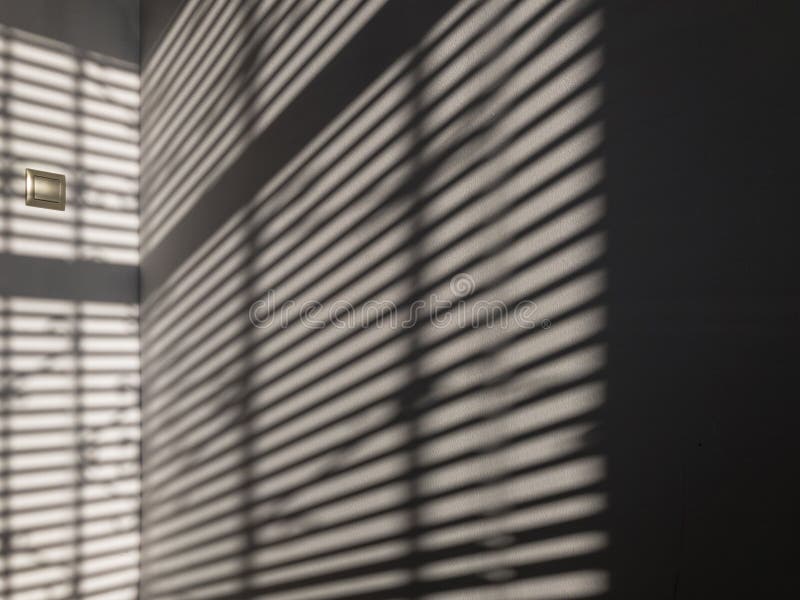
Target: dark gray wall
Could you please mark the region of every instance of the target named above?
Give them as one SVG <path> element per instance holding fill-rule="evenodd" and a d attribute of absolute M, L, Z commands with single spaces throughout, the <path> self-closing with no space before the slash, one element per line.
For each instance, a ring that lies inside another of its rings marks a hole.
<path fill-rule="evenodd" d="M 8 0 L 0 4 L 0 22 L 8 26 L 25 30 L 87 50 L 95 51 L 103 55 L 132 63 L 139 63 L 139 0 Z"/>
<path fill-rule="evenodd" d="M 792 147 L 797 134 L 797 95 L 791 74 L 798 52 L 795 2 L 611 2 L 607 20 L 607 155 L 609 208 L 610 334 L 609 408 L 615 584 L 621 597 L 678 598 L 746 598 L 792 596 L 790 571 L 797 495 L 792 491 L 798 444 L 794 424 L 798 416 L 792 363 L 798 339 L 797 216 Z"/>
<path fill-rule="evenodd" d="M 236 4 L 214 16 L 214 5 L 144 20 L 143 39 L 173 40 L 189 22 L 213 45 L 199 54 L 190 38 L 170 50 L 156 46 L 144 74 L 144 135 L 155 147 L 143 169 L 144 421 L 144 598 L 170 597 L 213 585 L 220 598 L 316 591 L 325 598 L 468 597 L 750 598 L 790 596 L 796 442 L 792 360 L 798 333 L 793 155 L 797 99 L 790 86 L 797 48 L 793 2 L 679 2 L 540 3 L 388 2 L 330 55 L 314 33 L 339 13 L 320 18 L 291 3 L 252 13 Z M 247 311 L 271 289 L 280 301 L 391 300 L 406 310 L 413 299 L 444 292 L 460 272 L 474 278 L 475 300 L 534 301 L 543 323 L 532 331 L 417 327 L 392 334 L 379 328 L 309 331 L 294 312 L 286 328 L 257 329 Z M 183 85 L 179 67 L 193 58 L 214 74 Z M 240 32 L 235 51 L 219 64 L 225 37 L 212 23 Z M 198 185 L 172 188 L 167 175 L 184 167 Z M 312 44 L 321 44 L 296 66 L 287 57 Z M 526 39 L 532 46 L 512 57 L 502 51 Z M 601 70 L 591 69 L 593 52 L 602 52 Z M 313 74 L 293 91 L 305 67 Z M 175 67 L 175 88 L 164 73 Z"/>
<path fill-rule="evenodd" d="M 145 65 L 154 49 L 162 38 L 184 0 L 140 0 L 141 37 L 140 64 Z"/>

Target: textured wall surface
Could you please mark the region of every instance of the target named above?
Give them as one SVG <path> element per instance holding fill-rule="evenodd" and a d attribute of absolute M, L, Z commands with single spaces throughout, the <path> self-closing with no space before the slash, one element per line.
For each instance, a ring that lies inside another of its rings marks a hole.
<path fill-rule="evenodd" d="M 798 5 L 790 1 L 380 0 L 142 0 L 140 49 L 136 0 L 0 1 L 0 597 L 12 600 L 241 598 L 298 599 L 792 598 L 797 497 L 792 482 L 798 448 L 794 356 L 800 331 L 796 185 Z M 64 213 L 24 207 L 25 167 L 66 173 L 68 206 Z M 139 393 L 140 328 L 143 390 Z"/>
<path fill-rule="evenodd" d="M 138 23 L 136 2 L 44 2 L 34 1 L 0 3 L 0 598 L 12 600 L 136 598 L 138 584 L 139 491 L 138 208 Z M 29 167 L 66 174 L 68 207 L 62 212 L 25 206 L 25 169 Z"/>
<path fill-rule="evenodd" d="M 231 1 L 185 2 L 142 71 L 142 91 L 143 593 L 147 599 L 188 598 L 573 598 L 598 596 L 607 590 L 605 511 L 606 458 L 595 428 L 604 405 L 604 216 L 601 106 L 602 12 L 588 2 Z"/>
<path fill-rule="evenodd" d="M 189 1 L 156 9 L 146 0 L 142 114 L 143 522 L 143 598 L 381 599 L 792 598 L 797 496 L 792 487 L 798 449 L 794 361 L 798 337 L 796 154 L 798 97 L 792 86 L 798 53 L 798 3 L 745 0 L 584 2 L 523 0 Z M 523 306 L 530 323 L 499 326 L 503 308 Z"/>

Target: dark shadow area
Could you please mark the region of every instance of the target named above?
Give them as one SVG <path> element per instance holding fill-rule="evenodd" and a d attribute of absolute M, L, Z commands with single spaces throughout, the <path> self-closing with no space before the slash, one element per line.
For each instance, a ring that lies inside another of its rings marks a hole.
<path fill-rule="evenodd" d="M 132 266 L 105 264 L 98 262 L 79 262 L 29 256 L 17 256 L 6 254 L 0 254 L 0 271 L 7 275 L 0 284 L 0 295 L 8 297 L 12 295 L 70 300 L 90 300 L 100 302 L 134 302 L 138 295 L 138 269 Z"/>
<path fill-rule="evenodd" d="M 120 60 L 132 65 L 138 63 L 139 0 L 70 0 L 66 2 L 47 0 L 4 1 L 0 6 L 0 23 L 13 28 L 35 33 L 50 40 L 56 40 L 84 50 L 95 52 L 104 56 Z M 169 4 L 168 0 L 160 0 L 162 4 Z"/>
<path fill-rule="evenodd" d="M 152 53 L 162 39 L 164 34 L 170 27 L 184 0 L 140 0 L 140 30 L 141 34 L 140 44 L 139 65 L 148 63 Z"/>
<path fill-rule="evenodd" d="M 798 98 L 793 80 L 798 56 L 798 4 L 789 2 L 609 2 L 605 27 L 606 154 L 609 213 L 610 334 L 609 393 L 612 583 L 615 598 L 774 598 L 795 596 L 792 567 L 797 500 L 793 479 L 798 453 L 793 363 L 799 334 L 795 182 Z"/>

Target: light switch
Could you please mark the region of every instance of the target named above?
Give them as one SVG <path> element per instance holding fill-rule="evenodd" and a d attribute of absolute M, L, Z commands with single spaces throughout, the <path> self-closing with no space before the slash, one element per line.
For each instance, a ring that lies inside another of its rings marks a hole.
<path fill-rule="evenodd" d="M 30 169 L 26 169 L 26 205 L 31 206 L 65 211 L 66 197 L 66 177 L 62 174 L 53 173 Z"/>

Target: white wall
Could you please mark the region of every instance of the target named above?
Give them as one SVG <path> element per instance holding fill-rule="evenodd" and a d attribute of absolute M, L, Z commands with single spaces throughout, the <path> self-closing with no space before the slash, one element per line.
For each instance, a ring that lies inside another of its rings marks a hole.
<path fill-rule="evenodd" d="M 603 214 L 599 69 L 602 65 L 602 13 L 583 2 L 265 2 L 188 2 L 171 20 L 142 72 L 143 589 L 144 598 L 541 598 L 590 597 L 606 592 L 605 456 L 592 433 L 604 405 Z M 531 326 L 487 324 L 486 302 L 530 306 Z M 249 311 L 270 294 L 288 310 L 286 323 L 252 324 Z M 407 322 L 415 299 L 426 302 L 415 327 L 376 323 L 376 303 L 394 303 L 399 321 Z M 345 301 L 353 306 L 358 322 L 340 327 L 328 312 Z M 430 320 L 433 295 L 457 304 L 440 323 Z M 320 329 L 302 321 L 302 303 L 321 302 Z"/>
<path fill-rule="evenodd" d="M 135 598 L 138 584 L 139 490 L 138 207 L 138 2 L 48 2 L 26 1 L 0 4 L 0 392 L 0 597 L 11 599 Z M 24 173 L 28 167 L 64 173 L 67 180 L 67 207 L 64 213 L 25 206 Z"/>

